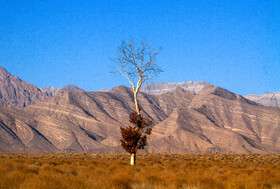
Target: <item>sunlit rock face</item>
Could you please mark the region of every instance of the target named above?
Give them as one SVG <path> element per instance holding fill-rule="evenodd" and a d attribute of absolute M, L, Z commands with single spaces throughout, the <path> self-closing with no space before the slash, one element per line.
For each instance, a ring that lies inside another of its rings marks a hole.
<path fill-rule="evenodd" d="M 75 86 L 68 86 L 61 89 L 50 88 L 42 90 L 23 81 L 11 75 L 5 70 L 1 68 L 0 81 L 0 152 L 26 152 L 30 153 L 53 152 L 112 152 L 121 151 L 120 142 L 120 128 L 129 125 L 128 118 L 134 107 L 130 89 L 123 86 L 116 87 L 110 90 L 91 92 L 85 91 Z M 146 87 L 140 95 L 140 101 L 144 115 L 151 118 L 154 123 L 153 133 L 149 138 L 149 145 L 146 150 L 152 152 L 183 153 L 187 152 L 196 153 L 211 153 L 215 152 L 228 153 L 261 153 L 280 152 L 280 112 L 278 108 L 265 106 L 243 97 L 228 90 L 205 83 L 197 82 L 187 82 L 176 84 L 162 84 Z"/>

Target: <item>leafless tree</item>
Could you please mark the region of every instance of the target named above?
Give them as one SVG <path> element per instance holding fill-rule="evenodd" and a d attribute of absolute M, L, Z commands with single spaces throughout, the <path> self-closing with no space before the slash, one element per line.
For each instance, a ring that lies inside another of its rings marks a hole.
<path fill-rule="evenodd" d="M 156 62 L 156 56 L 158 55 L 158 51 L 151 49 L 146 43 L 142 43 L 138 46 L 135 45 L 134 42 L 125 42 L 124 40 L 118 49 L 118 55 L 117 60 L 119 73 L 123 76 L 128 80 L 132 90 L 133 94 L 135 107 L 135 111 L 140 115 L 140 110 L 138 100 L 138 95 L 143 83 L 152 78 L 158 75 L 161 71 Z"/>
<path fill-rule="evenodd" d="M 121 43 L 118 49 L 118 55 L 116 60 L 118 65 L 118 69 L 119 73 L 127 79 L 130 85 L 133 95 L 135 111 L 130 114 L 130 120 L 131 126 L 125 128 L 121 128 L 122 139 L 121 140 L 122 147 L 131 154 L 131 165 L 134 165 L 136 156 L 137 149 L 143 149 L 147 142 L 147 135 L 151 134 L 151 129 L 152 121 L 145 119 L 141 113 L 141 109 L 139 105 L 138 95 L 141 90 L 142 85 L 148 80 L 158 75 L 161 71 L 156 62 L 156 58 L 158 54 L 158 51 L 151 49 L 146 43 L 142 43 L 139 45 L 135 45 L 135 43 L 131 41 L 125 41 Z"/>

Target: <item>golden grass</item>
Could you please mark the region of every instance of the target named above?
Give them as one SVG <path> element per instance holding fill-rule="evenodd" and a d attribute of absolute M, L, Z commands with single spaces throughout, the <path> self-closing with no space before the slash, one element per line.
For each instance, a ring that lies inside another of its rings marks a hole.
<path fill-rule="evenodd" d="M 51 154 L 38 156 L 30 155 L 0 155 L 0 189 L 89 189 L 93 188 L 100 189 L 161 189 L 167 188 L 174 189 L 178 188 L 185 189 L 280 189 L 280 155 L 221 155 L 216 154 L 210 155 L 161 155 L 157 154 L 151 155 L 139 155 L 137 158 L 137 165 L 132 168 L 129 164 L 129 155 L 125 154 Z"/>

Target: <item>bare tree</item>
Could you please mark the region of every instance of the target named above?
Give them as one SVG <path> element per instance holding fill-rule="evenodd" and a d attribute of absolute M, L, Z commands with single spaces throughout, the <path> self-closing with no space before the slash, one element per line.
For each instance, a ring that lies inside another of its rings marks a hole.
<path fill-rule="evenodd" d="M 161 71 L 156 63 L 156 56 L 158 55 L 158 51 L 152 49 L 145 43 L 141 43 L 137 48 L 133 42 L 123 42 L 118 49 L 118 53 L 117 62 L 119 66 L 118 69 L 119 73 L 123 76 L 128 80 L 132 90 L 133 94 L 135 107 L 135 111 L 140 115 L 140 110 L 139 106 L 138 97 L 139 92 L 144 82 L 158 75 Z"/>
<path fill-rule="evenodd" d="M 133 95 L 135 111 L 130 114 L 130 123 L 132 123 L 132 126 L 121 128 L 122 139 L 121 140 L 122 147 L 131 154 L 131 165 L 135 164 L 136 155 L 137 149 L 143 149 L 147 142 L 147 135 L 151 134 L 151 129 L 152 121 L 144 118 L 141 113 L 141 109 L 139 103 L 138 96 L 142 86 L 146 81 L 158 75 L 161 71 L 156 62 L 156 56 L 158 55 L 158 51 L 156 51 L 149 47 L 147 44 L 143 43 L 137 46 L 131 41 L 127 42 L 123 41 L 118 49 L 118 55 L 116 60 L 118 64 L 118 69 L 119 73 L 127 79 L 130 85 Z"/>

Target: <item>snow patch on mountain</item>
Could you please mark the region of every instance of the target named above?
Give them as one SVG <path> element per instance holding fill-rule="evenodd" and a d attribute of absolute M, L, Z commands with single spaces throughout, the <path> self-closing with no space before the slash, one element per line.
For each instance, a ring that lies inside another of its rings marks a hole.
<path fill-rule="evenodd" d="M 159 95 L 164 93 L 171 92 L 175 91 L 177 87 L 183 88 L 185 90 L 191 92 L 195 94 L 199 93 L 203 88 L 210 85 L 210 84 L 206 82 L 194 81 L 184 81 L 186 82 L 170 83 L 159 83 L 149 84 L 143 87 L 143 92 L 149 93 L 150 94 Z"/>
<path fill-rule="evenodd" d="M 260 95 L 256 95 L 254 94 L 245 96 L 246 98 L 256 102 L 263 105 L 267 106 L 280 107 L 280 92 L 275 92 L 271 93 L 267 93 Z"/>

